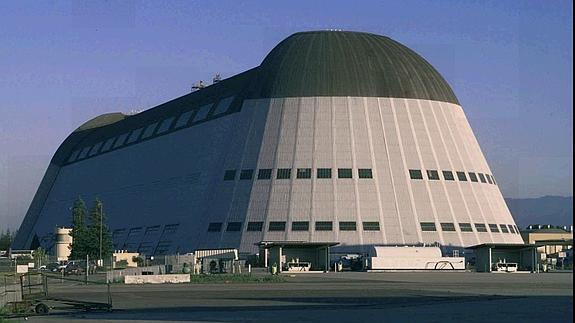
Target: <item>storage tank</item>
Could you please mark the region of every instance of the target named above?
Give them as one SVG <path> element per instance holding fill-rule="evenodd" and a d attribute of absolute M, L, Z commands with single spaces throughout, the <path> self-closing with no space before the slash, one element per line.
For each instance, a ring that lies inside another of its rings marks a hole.
<path fill-rule="evenodd" d="M 70 235 L 72 228 L 58 227 L 55 232 L 56 236 L 56 243 L 55 254 L 58 261 L 68 260 L 71 251 L 70 249 L 72 242 L 72 236 Z"/>

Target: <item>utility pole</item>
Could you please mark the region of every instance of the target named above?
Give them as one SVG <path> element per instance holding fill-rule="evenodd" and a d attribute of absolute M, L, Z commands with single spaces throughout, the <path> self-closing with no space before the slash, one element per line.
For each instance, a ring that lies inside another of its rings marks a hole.
<path fill-rule="evenodd" d="M 99 249 L 99 258 L 98 262 L 101 262 L 102 260 L 102 246 L 103 228 L 103 206 L 101 202 L 102 201 L 99 201 L 99 205 L 100 221 L 100 230 Z M 100 264 L 98 265 L 104 265 L 102 264 L 98 263 Z"/>

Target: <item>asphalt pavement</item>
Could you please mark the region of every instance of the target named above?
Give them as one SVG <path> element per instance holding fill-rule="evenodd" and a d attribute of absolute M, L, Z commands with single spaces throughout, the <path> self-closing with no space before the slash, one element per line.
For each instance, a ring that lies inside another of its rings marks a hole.
<path fill-rule="evenodd" d="M 158 321 L 187 322 L 463 322 L 573 322 L 573 273 L 510 274 L 453 272 L 395 272 L 381 273 L 346 272 L 340 273 L 287 275 L 285 283 L 244 283 L 137 285 L 114 284 L 111 288 L 113 312 L 100 312 L 54 311 L 48 316 L 31 316 L 27 320 L 38 322 L 62 322 L 71 321 L 94 322 L 154 322 Z M 53 284 L 50 288 L 51 293 L 60 297 L 87 301 L 106 302 L 106 286 L 67 285 L 64 281 L 61 285 Z"/>

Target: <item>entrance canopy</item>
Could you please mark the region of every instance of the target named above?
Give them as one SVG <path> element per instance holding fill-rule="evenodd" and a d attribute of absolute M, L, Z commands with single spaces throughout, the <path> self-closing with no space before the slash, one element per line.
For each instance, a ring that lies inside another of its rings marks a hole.
<path fill-rule="evenodd" d="M 260 255 L 263 255 L 264 267 L 276 267 L 278 272 L 287 271 L 291 272 L 304 271 L 329 271 L 329 248 L 340 243 L 334 242 L 318 242 L 296 241 L 262 241 L 256 244 L 261 250 Z"/>
<path fill-rule="evenodd" d="M 516 244 L 494 243 L 488 243 L 472 246 L 466 248 L 474 251 L 475 257 L 475 267 L 477 272 L 487 272 L 498 271 L 501 266 L 497 266 L 497 264 L 515 264 L 516 268 L 521 271 L 530 271 L 534 272 L 538 269 L 537 246 L 533 244 Z"/>

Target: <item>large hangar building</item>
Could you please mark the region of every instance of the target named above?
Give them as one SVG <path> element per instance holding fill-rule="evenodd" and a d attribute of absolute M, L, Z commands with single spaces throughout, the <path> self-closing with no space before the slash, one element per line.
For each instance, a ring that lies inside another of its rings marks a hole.
<path fill-rule="evenodd" d="M 54 155 L 13 244 L 14 248 L 53 247 L 53 228 L 71 223 L 70 207 L 79 195 L 88 200 L 98 197 L 103 201 L 116 248 L 150 254 L 167 254 L 205 248 L 234 247 L 245 253 L 255 253 L 259 241 L 339 242 L 341 247 L 359 250 L 370 245 L 403 245 L 439 243 L 444 246 L 464 247 L 486 243 L 522 243 L 522 239 L 460 104 L 447 82 L 427 61 L 410 49 L 387 37 L 367 33 L 336 31 L 313 31 L 293 34 L 277 45 L 257 67 L 135 115 L 113 113 L 99 116 L 83 124 L 67 138 Z"/>

